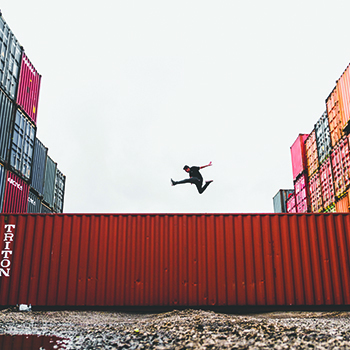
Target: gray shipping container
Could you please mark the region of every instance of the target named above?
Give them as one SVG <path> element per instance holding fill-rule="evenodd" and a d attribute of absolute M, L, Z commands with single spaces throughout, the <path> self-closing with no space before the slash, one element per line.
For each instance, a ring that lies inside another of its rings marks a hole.
<path fill-rule="evenodd" d="M 4 198 L 5 187 L 6 179 L 6 172 L 5 168 L 1 163 L 0 165 L 0 213 L 2 213 L 3 202 Z"/>
<path fill-rule="evenodd" d="M 57 168 L 56 175 L 55 185 L 54 200 L 54 207 L 53 205 L 54 212 L 59 213 L 63 213 L 63 209 L 64 199 L 65 188 L 66 176 L 58 169 Z"/>
<path fill-rule="evenodd" d="M 51 209 L 44 204 L 42 202 L 41 209 L 41 213 L 52 213 L 52 209 Z"/>
<path fill-rule="evenodd" d="M 327 112 L 324 112 L 320 119 L 319 119 L 315 125 L 315 130 L 317 149 L 319 164 L 321 165 L 327 158 L 330 154 L 332 146 L 331 143 L 331 139 L 329 123 Z"/>
<path fill-rule="evenodd" d="M 33 158 L 33 154 L 35 137 L 35 128 L 23 113 L 18 109 L 16 111 L 15 120 L 12 139 L 11 145 L 10 158 L 10 165 L 13 170 L 19 172 L 22 177 L 27 181 L 29 181 L 31 177 L 31 170 Z"/>
<path fill-rule="evenodd" d="M 46 163 L 48 150 L 42 143 L 39 139 L 35 138 L 35 142 L 33 159 L 32 170 L 32 176 L 31 185 L 32 189 L 36 191 L 38 195 L 42 197 L 44 193 L 44 183 Z"/>
<path fill-rule="evenodd" d="M 14 104 L 5 94 L 1 89 L 0 91 L 0 160 L 6 163 L 9 161 L 9 154 L 11 141 L 12 131 L 12 127 L 14 116 Z"/>
<path fill-rule="evenodd" d="M 283 189 L 279 190 L 277 194 L 273 197 L 273 201 L 274 213 L 286 213 L 287 211 L 286 202 L 289 197 L 289 195 L 293 193 L 294 191 L 293 189 L 285 190 L 281 190 Z"/>
<path fill-rule="evenodd" d="M 48 156 L 47 157 L 46 166 L 45 170 L 44 189 L 43 201 L 51 208 L 53 208 L 53 204 L 55 188 L 55 184 L 57 164 Z"/>
<path fill-rule="evenodd" d="M 41 201 L 39 197 L 30 189 L 29 193 L 28 202 L 28 208 L 27 212 L 30 213 L 41 213 Z"/>
<path fill-rule="evenodd" d="M 21 64 L 21 58 L 23 50 L 15 36 L 6 23 L 0 12 L 0 86 L 12 100 L 15 100 L 18 86 L 20 66 Z"/>

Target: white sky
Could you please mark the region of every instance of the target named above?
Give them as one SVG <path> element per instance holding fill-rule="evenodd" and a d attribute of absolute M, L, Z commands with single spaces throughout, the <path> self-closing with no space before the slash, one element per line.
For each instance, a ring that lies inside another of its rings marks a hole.
<path fill-rule="evenodd" d="M 64 213 L 118 212 L 201 213 L 274 212 L 272 199 L 279 189 L 293 188 L 290 147 L 299 133 L 309 133 L 325 109 L 325 100 L 350 61 L 350 0 L 320 0 L 182 1 L 151 0 L 99 1 L 63 0 L 56 2 L 45 0 L 2 0 L 0 6 L 5 19 L 42 77 L 38 114 L 38 137 L 49 149 L 49 154 L 67 177 Z M 202 170 L 203 178 L 215 180 L 201 196 L 191 184 L 170 187 L 170 178 L 177 180 L 189 177 L 182 169 L 184 165 L 206 165 L 211 160 L 214 166 Z"/>

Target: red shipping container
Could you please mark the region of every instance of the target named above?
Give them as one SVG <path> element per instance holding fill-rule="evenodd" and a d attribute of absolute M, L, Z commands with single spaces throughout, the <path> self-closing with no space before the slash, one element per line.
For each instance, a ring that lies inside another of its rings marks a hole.
<path fill-rule="evenodd" d="M 2 257 L 0 263 L 0 304 L 4 306 L 20 304 L 30 304 L 35 306 L 151 306 L 262 305 L 350 305 L 350 269 L 349 256 L 350 236 L 350 214 L 336 213 L 332 214 L 92 214 L 28 214 L 0 215 Z"/>
<path fill-rule="evenodd" d="M 294 193 L 290 195 L 286 202 L 287 212 L 288 213 L 296 213 L 296 201 Z"/>
<path fill-rule="evenodd" d="M 336 86 L 326 100 L 326 104 L 329 123 L 332 147 L 334 147 L 341 138 L 343 134 L 342 129 L 342 121 L 341 112 L 339 104 L 338 90 Z"/>
<path fill-rule="evenodd" d="M 308 176 L 310 177 L 317 171 L 319 164 L 318 159 L 318 155 L 316 139 L 316 135 L 315 130 L 313 130 L 305 141 L 306 160 Z"/>
<path fill-rule="evenodd" d="M 305 145 L 304 143 L 309 134 L 299 134 L 297 138 L 291 147 L 292 170 L 293 172 L 293 179 L 296 179 L 299 174 L 306 170 L 307 166 L 306 160 Z"/>
<path fill-rule="evenodd" d="M 37 120 L 37 114 L 39 98 L 40 87 L 41 81 L 41 76 L 36 70 L 24 52 L 23 51 L 20 73 L 19 83 L 16 102 L 25 113 L 29 116 L 32 121 L 36 124 Z"/>
<path fill-rule="evenodd" d="M 348 65 L 348 66 L 342 75 L 337 82 L 337 86 L 339 98 L 340 110 L 341 110 L 342 124 L 343 128 L 347 128 L 350 118 L 350 65 Z"/>
<path fill-rule="evenodd" d="M 321 185 L 320 174 L 318 170 L 309 180 L 310 201 L 311 212 L 315 213 L 320 212 L 322 211 L 323 207 L 322 196 L 321 189 Z"/>
<path fill-rule="evenodd" d="M 321 188 L 323 205 L 324 209 L 326 209 L 333 204 L 334 204 L 335 200 L 334 184 L 333 177 L 331 162 L 331 158 L 329 157 L 321 164 L 320 168 L 320 172 Z"/>
<path fill-rule="evenodd" d="M 2 213 L 26 213 L 27 211 L 29 192 L 29 185 L 17 176 L 10 171 L 7 171 L 6 175 L 6 179 L 4 199 L 3 208 Z"/>

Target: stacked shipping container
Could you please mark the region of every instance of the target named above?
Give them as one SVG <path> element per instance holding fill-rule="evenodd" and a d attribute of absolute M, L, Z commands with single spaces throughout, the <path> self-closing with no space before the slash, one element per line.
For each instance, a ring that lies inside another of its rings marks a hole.
<path fill-rule="evenodd" d="M 291 148 L 292 156 L 292 168 L 293 172 L 295 205 L 293 205 L 293 198 L 286 201 L 286 211 L 290 213 L 295 212 L 349 212 L 350 192 L 350 134 L 350 64 L 336 83 L 335 87 L 326 99 L 326 110 L 315 125 L 314 129 L 307 138 L 299 136 Z"/>
<path fill-rule="evenodd" d="M 54 168 L 47 166 L 51 159 L 48 155 L 48 149 L 36 138 L 37 124 L 37 116 L 41 77 L 31 62 L 2 16 L 0 11 L 0 213 L 18 213 L 63 212 L 63 203 L 65 187 L 65 177 L 57 168 L 56 162 Z"/>

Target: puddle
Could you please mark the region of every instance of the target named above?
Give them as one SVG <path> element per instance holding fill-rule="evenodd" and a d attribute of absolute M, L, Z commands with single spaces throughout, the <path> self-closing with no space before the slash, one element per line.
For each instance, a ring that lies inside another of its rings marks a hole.
<path fill-rule="evenodd" d="M 66 349 L 64 343 L 64 339 L 52 336 L 47 336 L 25 335 L 0 335 L 0 350 L 43 350 L 43 349 L 47 350 L 56 349 L 54 350 Z"/>

